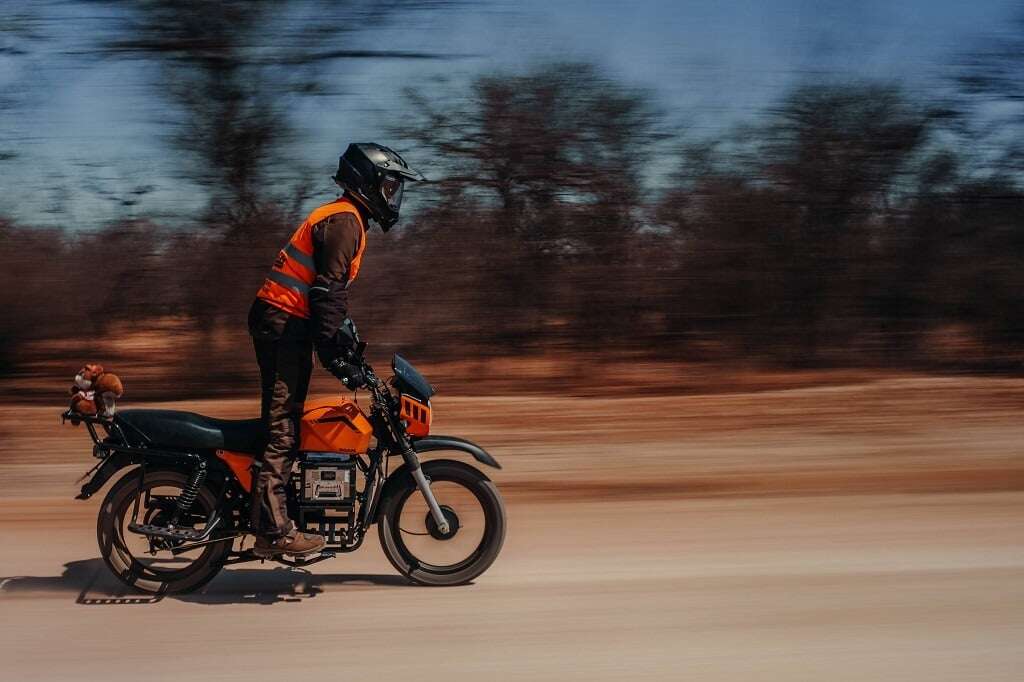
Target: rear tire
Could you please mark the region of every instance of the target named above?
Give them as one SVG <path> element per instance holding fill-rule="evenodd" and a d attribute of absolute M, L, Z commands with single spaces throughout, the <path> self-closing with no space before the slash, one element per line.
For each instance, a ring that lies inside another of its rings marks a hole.
<path fill-rule="evenodd" d="M 199 554 L 182 569 L 154 568 L 139 560 L 145 555 L 136 556 L 126 539 L 126 524 L 130 521 L 135 498 L 138 494 L 142 475 L 141 469 L 136 469 L 123 477 L 112 487 L 102 503 L 97 522 L 97 538 L 102 557 L 110 570 L 125 585 L 150 594 L 182 593 L 197 590 L 214 578 L 220 570 L 232 547 L 231 539 L 193 550 Z M 150 490 L 158 487 L 184 489 L 188 477 L 181 472 L 166 470 L 146 471 L 145 487 Z M 192 507 L 193 512 L 205 516 L 214 508 L 217 499 L 204 483 Z M 130 534 L 133 543 L 138 547 L 139 539 L 146 536 Z"/>
<path fill-rule="evenodd" d="M 506 513 L 502 499 L 494 483 L 476 468 L 455 460 L 432 460 L 421 465 L 424 473 L 432 484 L 445 482 L 464 488 L 478 501 L 484 517 L 484 526 L 479 544 L 469 557 L 452 565 L 434 565 L 423 562 L 408 548 L 402 538 L 404 532 L 400 526 L 403 508 L 408 500 L 414 496 L 422 498 L 411 473 L 407 471 L 397 474 L 402 477 L 383 504 L 378 525 L 379 538 L 384 553 L 396 570 L 416 583 L 429 586 L 450 586 L 468 583 L 488 569 L 498 556 L 504 541 L 506 530 Z M 445 509 L 447 501 L 439 496 L 438 503 Z M 423 536 L 423 532 L 412 534 Z M 428 527 L 432 520 L 427 520 Z"/>

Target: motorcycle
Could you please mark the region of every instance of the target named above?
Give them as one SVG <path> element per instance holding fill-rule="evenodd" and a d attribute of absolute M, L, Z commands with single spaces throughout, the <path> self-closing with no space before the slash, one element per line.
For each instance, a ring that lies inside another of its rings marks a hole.
<path fill-rule="evenodd" d="M 97 538 L 105 564 L 125 585 L 153 594 L 184 593 L 202 588 L 225 566 L 266 560 L 300 568 L 359 549 L 374 523 L 385 555 L 398 572 L 420 585 L 444 586 L 468 583 L 486 571 L 496 559 L 504 542 L 507 513 L 496 485 L 481 470 L 455 459 L 420 460 L 424 454 L 444 451 L 464 454 L 489 467 L 502 468 L 482 447 L 464 439 L 430 434 L 434 388 L 409 362 L 396 353 L 392 360 L 393 377 L 385 383 L 362 357 L 366 347 L 350 322 L 343 329 L 353 345 L 346 359 L 362 369 L 372 399 L 368 413 L 344 395 L 307 401 L 300 422 L 299 447 L 287 494 L 289 514 L 301 531 L 319 533 L 328 541 L 323 551 L 312 556 L 260 555 L 242 548 L 251 528 L 251 492 L 267 433 L 261 419 L 223 420 L 183 411 L 156 409 L 124 409 L 110 417 L 64 412 L 61 420 L 86 424 L 98 463 L 82 478 L 88 478 L 76 499 L 88 500 L 119 472 L 124 472 L 104 498 L 97 519 Z M 389 473 L 391 460 L 398 456 L 403 463 Z"/>

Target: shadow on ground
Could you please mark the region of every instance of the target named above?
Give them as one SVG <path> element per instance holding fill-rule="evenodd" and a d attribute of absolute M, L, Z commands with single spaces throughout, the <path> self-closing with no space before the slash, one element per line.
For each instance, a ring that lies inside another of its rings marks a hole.
<path fill-rule="evenodd" d="M 212 581 L 198 592 L 178 595 L 150 595 L 136 591 L 122 584 L 113 576 L 100 558 L 68 562 L 60 576 L 17 576 L 0 578 L 0 599 L 5 599 L 53 594 L 74 594 L 76 603 L 83 605 L 127 605 L 150 604 L 166 599 L 203 604 L 272 604 L 280 602 L 297 602 L 312 598 L 332 587 L 341 586 L 351 589 L 370 589 L 406 587 L 412 584 L 399 575 L 314 574 L 304 570 L 284 567 L 253 569 L 225 569 Z"/>

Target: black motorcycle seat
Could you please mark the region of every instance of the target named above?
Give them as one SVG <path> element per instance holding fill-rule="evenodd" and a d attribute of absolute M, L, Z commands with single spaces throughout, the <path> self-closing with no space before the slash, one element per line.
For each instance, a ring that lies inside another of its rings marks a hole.
<path fill-rule="evenodd" d="M 260 419 L 232 420 L 217 419 L 190 412 L 160 409 L 129 409 L 117 412 L 116 419 L 127 427 L 128 438 L 134 440 L 140 432 L 155 446 L 167 448 L 192 450 L 207 449 L 219 449 L 256 454 L 263 451 L 266 441 L 265 427 Z"/>

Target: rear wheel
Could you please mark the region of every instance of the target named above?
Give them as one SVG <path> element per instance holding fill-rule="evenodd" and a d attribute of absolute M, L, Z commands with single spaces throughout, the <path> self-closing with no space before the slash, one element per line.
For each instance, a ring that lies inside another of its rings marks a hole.
<path fill-rule="evenodd" d="M 451 527 L 447 535 L 440 532 L 414 480 L 408 471 L 404 472 L 396 487 L 383 503 L 378 529 L 381 544 L 385 554 L 396 569 L 414 581 L 423 585 L 442 586 L 464 584 L 481 575 L 496 559 L 505 539 L 506 517 L 502 499 L 493 482 L 477 469 L 461 462 L 450 460 L 435 460 L 421 464 L 423 472 L 431 482 L 431 489 Z"/>
<path fill-rule="evenodd" d="M 138 523 L 166 526 L 176 506 L 177 498 L 187 485 L 187 475 L 176 471 L 147 471 L 143 485 L 141 469 L 125 476 L 112 487 L 102 504 L 97 523 L 97 537 L 103 559 L 114 575 L 126 585 L 153 594 L 179 593 L 197 590 L 216 576 L 231 549 L 232 540 L 203 546 L 176 556 L 170 551 L 172 547 L 183 543 L 132 533 L 127 526 L 132 523 L 136 498 L 139 502 Z M 191 507 L 188 518 L 180 520 L 179 526 L 202 530 L 217 500 L 207 486 L 203 485 Z"/>

